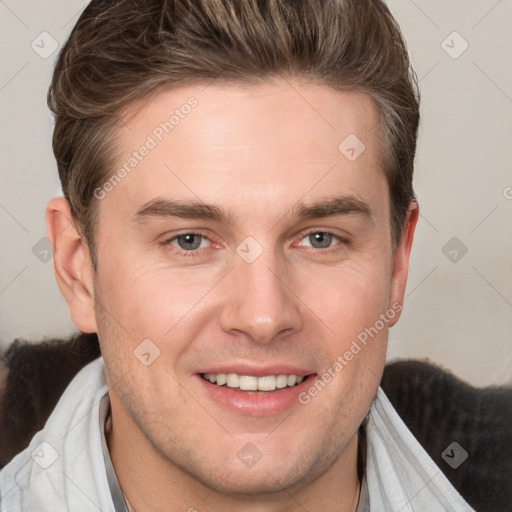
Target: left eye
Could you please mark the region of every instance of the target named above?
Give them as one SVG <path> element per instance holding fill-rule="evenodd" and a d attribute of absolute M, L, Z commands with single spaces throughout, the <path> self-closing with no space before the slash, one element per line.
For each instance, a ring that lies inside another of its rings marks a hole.
<path fill-rule="evenodd" d="M 342 240 L 338 236 L 330 232 L 324 231 L 315 231 L 307 233 L 302 240 L 310 240 L 313 248 L 319 249 L 323 249 L 330 248 L 332 243 L 333 239 Z"/>
<path fill-rule="evenodd" d="M 187 233 L 176 236 L 170 240 L 169 239 L 169 243 L 176 241 L 179 248 L 188 252 L 202 248 L 201 245 L 203 240 L 207 240 L 207 237 L 204 236 L 197 233 Z"/>

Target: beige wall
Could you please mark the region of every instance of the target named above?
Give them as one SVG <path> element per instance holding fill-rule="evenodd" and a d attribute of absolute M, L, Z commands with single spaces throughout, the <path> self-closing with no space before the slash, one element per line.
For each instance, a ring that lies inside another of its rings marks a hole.
<path fill-rule="evenodd" d="M 508 0 L 392 0 L 387 3 L 398 20 L 407 39 L 422 91 L 422 118 L 415 186 L 421 209 L 403 318 L 391 332 L 389 356 L 428 357 L 454 370 L 456 374 L 479 385 L 512 381 L 512 61 L 509 56 L 512 45 L 512 2 Z M 47 336 L 65 335 L 74 329 L 54 280 L 51 260 L 44 263 L 44 210 L 47 200 L 60 191 L 51 145 L 52 118 L 46 108 L 45 97 L 56 52 L 45 58 L 55 44 L 61 46 L 86 2 L 75 0 L 6 0 L 0 3 L 2 62 L 0 73 L 1 136 L 0 237 L 0 345 L 5 346 L 19 335 L 34 340 Z"/>

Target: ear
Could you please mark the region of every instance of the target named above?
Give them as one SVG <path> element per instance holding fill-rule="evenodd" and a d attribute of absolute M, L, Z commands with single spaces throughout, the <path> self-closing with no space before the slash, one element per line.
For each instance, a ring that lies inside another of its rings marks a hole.
<path fill-rule="evenodd" d="M 94 310 L 94 288 L 93 283 L 94 273 L 88 247 L 75 228 L 68 201 L 63 197 L 58 197 L 50 200 L 46 209 L 46 224 L 48 237 L 52 246 L 55 276 L 60 290 L 69 305 L 71 322 L 82 331 L 88 333 L 97 332 L 96 321 Z"/>
<path fill-rule="evenodd" d="M 390 300 L 390 306 L 394 304 L 403 304 L 407 281 L 410 255 L 415 230 L 419 215 L 419 207 L 416 201 L 411 201 L 407 212 L 399 243 L 395 251 L 393 258 L 393 265 Z M 396 316 L 389 320 L 389 327 L 393 326 L 399 320 L 401 307 Z"/>

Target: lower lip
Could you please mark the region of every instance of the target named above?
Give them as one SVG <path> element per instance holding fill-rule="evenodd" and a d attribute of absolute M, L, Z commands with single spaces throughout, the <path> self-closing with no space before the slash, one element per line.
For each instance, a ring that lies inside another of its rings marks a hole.
<path fill-rule="evenodd" d="M 195 375 L 209 397 L 216 402 L 232 411 L 249 416 L 265 416 L 276 415 L 286 411 L 296 405 L 300 405 L 298 399 L 298 395 L 309 387 L 315 378 L 315 375 L 310 375 L 301 383 L 292 387 L 288 387 L 269 392 L 243 391 L 225 386 L 218 386 L 207 381 L 199 375 Z"/>

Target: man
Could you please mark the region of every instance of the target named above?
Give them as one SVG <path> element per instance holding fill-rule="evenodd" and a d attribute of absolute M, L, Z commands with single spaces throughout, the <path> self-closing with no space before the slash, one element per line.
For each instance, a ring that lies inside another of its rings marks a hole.
<path fill-rule="evenodd" d="M 385 4 L 376 0 L 243 0 L 94 1 L 85 10 L 60 54 L 49 93 L 49 103 L 55 115 L 54 148 L 65 198 L 51 199 L 47 209 L 47 229 L 53 246 L 56 280 L 69 305 L 72 321 L 82 332 L 98 333 L 102 357 L 87 365 L 69 385 L 42 431 L 0 474 L 1 510 L 204 511 L 411 511 L 472 510 L 413 437 L 379 387 L 385 361 L 388 330 L 400 317 L 418 208 L 411 185 L 419 113 L 418 100 L 403 39 Z"/>

